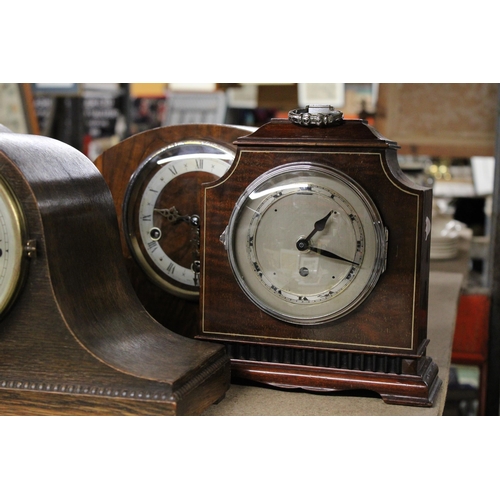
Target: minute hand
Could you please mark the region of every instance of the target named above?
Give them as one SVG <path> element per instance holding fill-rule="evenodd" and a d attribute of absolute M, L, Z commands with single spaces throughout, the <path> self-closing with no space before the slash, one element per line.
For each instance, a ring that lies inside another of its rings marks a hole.
<path fill-rule="evenodd" d="M 359 263 L 346 259 L 334 253 L 327 250 L 322 249 L 314 247 L 309 247 L 309 250 L 313 252 L 317 253 L 326 257 L 347 262 L 354 265 L 358 265 L 359 267 Z"/>

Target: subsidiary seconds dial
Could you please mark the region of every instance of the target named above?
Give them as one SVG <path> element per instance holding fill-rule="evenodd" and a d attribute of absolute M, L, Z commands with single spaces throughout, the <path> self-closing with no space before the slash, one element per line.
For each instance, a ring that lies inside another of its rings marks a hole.
<path fill-rule="evenodd" d="M 155 154 L 140 166 L 130 181 L 124 201 L 124 220 L 125 235 L 131 254 L 149 278 L 161 288 L 183 298 L 196 299 L 199 294 L 199 282 L 200 262 L 199 249 L 200 213 L 198 202 L 198 193 L 202 183 L 216 180 L 226 172 L 234 159 L 234 153 L 221 145 L 206 141 L 195 140 L 176 143 Z"/>
<path fill-rule="evenodd" d="M 375 206 L 361 188 L 340 172 L 318 165 L 294 164 L 279 167 L 266 173 L 251 184 L 237 202 L 224 237 L 232 270 L 241 288 L 255 304 L 269 314 L 287 322 L 302 324 L 314 324 L 326 322 L 343 316 L 358 306 L 370 293 L 384 269 L 386 252 L 386 232 Z"/>

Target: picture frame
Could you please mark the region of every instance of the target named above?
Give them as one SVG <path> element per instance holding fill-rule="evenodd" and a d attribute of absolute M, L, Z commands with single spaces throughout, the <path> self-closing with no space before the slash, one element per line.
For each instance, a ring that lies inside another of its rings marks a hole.
<path fill-rule="evenodd" d="M 35 110 L 31 85 L 27 83 L 0 83 L 0 124 L 6 127 L 13 132 L 17 133 L 34 134 L 39 134 L 39 129 L 37 116 Z"/>
<path fill-rule="evenodd" d="M 345 101 L 345 84 L 341 83 L 298 83 L 298 100 L 299 106 L 316 105 L 327 104 L 336 107 L 340 107 L 344 105 Z"/>

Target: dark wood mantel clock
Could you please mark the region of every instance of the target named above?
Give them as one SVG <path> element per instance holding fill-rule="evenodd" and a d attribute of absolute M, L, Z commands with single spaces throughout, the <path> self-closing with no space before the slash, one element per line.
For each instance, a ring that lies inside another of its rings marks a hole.
<path fill-rule="evenodd" d="M 0 415 L 175 415 L 200 414 L 210 405 L 223 398 L 229 385 L 230 361 L 222 345 L 182 337 L 162 326 L 149 315 L 138 299 L 129 281 L 123 259 L 115 209 L 110 192 L 102 176 L 90 160 L 70 146 L 49 138 L 13 133 L 0 125 Z"/>
<path fill-rule="evenodd" d="M 200 219 L 199 196 L 201 185 L 219 178 L 228 170 L 233 161 L 236 148 L 232 143 L 239 137 L 246 135 L 255 129 L 237 126 L 217 124 L 182 124 L 157 128 L 137 134 L 108 149 L 96 159 L 95 163 L 109 186 L 114 200 L 122 241 L 122 247 L 130 279 L 139 298 L 149 313 L 163 325 L 186 337 L 194 337 L 199 328 L 199 278 L 200 266 L 199 243 Z"/>
<path fill-rule="evenodd" d="M 388 403 L 431 407 L 441 384 L 436 363 L 426 355 L 428 282 L 432 193 L 430 189 L 415 185 L 402 173 L 397 160 L 397 144 L 383 137 L 362 120 L 344 120 L 342 113 L 329 106 L 310 106 L 290 112 L 289 119 L 275 119 L 234 143 L 238 146 L 234 164 L 222 178 L 204 186 L 202 193 L 203 220 L 201 234 L 201 322 L 199 338 L 225 343 L 231 356 L 233 376 L 271 385 L 321 391 L 354 390 L 374 390 Z"/>

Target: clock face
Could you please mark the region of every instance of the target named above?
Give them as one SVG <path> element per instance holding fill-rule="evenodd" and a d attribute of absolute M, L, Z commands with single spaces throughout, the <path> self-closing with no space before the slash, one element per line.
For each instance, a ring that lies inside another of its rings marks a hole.
<path fill-rule="evenodd" d="M 214 142 L 196 140 L 186 141 L 172 144 L 151 156 L 137 169 L 128 186 L 124 201 L 123 216 L 125 237 L 131 253 L 148 277 L 161 288 L 182 298 L 195 299 L 199 296 L 199 275 L 200 267 L 199 244 L 200 215 L 198 196 L 201 184 L 218 179 L 227 171 L 234 159 L 234 152 L 227 148 Z"/>
<path fill-rule="evenodd" d="M 21 280 L 21 276 L 23 252 L 23 241 L 22 237 L 23 231 L 22 213 L 16 200 L 8 185 L 0 178 L 0 316 L 4 313 L 11 304 L 19 288 Z"/>
<path fill-rule="evenodd" d="M 385 266 L 387 247 L 386 232 L 377 209 L 366 193 L 352 180 L 340 172 L 320 165 L 299 163 L 280 166 L 262 175 L 249 185 L 236 204 L 224 236 L 231 267 L 238 283 L 249 299 L 268 314 L 284 321 L 297 324 L 320 324 L 342 317 L 360 305 L 373 289 Z"/>

